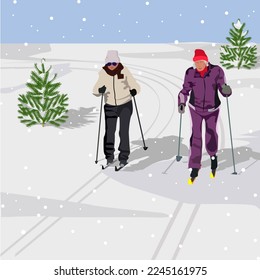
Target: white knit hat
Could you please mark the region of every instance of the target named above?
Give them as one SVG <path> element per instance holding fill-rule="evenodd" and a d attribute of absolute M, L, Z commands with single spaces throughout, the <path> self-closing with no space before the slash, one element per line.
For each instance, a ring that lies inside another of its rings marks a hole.
<path fill-rule="evenodd" d="M 114 62 L 119 63 L 120 61 L 120 59 L 118 55 L 118 51 L 116 50 L 109 50 L 107 53 L 107 55 L 105 61 L 106 65 L 109 62 Z"/>

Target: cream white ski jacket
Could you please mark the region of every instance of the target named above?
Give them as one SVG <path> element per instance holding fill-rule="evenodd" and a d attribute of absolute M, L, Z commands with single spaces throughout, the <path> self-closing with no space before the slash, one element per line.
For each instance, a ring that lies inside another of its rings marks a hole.
<path fill-rule="evenodd" d="M 132 97 L 129 90 L 132 89 L 136 89 L 137 93 L 139 93 L 141 88 L 125 65 L 124 67 L 121 71 L 121 73 L 125 76 L 121 79 L 119 79 L 117 74 L 114 76 L 109 75 L 106 71 L 102 68 L 100 72 L 99 71 L 99 76 L 98 80 L 95 85 L 93 90 L 93 94 L 96 96 L 101 96 L 101 93 L 99 93 L 98 89 L 104 86 L 106 87 L 106 92 L 104 93 L 105 103 L 107 104 L 116 106 L 124 104 L 128 102 L 132 99 Z"/>

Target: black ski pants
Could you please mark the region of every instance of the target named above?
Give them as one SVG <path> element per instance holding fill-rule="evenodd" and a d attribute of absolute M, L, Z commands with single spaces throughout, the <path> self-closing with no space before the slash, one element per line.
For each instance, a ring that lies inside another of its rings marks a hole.
<path fill-rule="evenodd" d="M 130 152 L 129 129 L 130 120 L 133 110 L 132 101 L 129 102 L 121 105 L 116 106 L 105 104 L 104 108 L 105 114 L 105 125 L 104 148 L 104 152 L 106 159 L 110 161 L 114 159 L 115 131 L 116 131 L 117 119 L 119 118 L 120 123 L 119 130 L 120 143 L 118 149 L 120 151 L 119 156 L 119 162 L 127 162 Z"/>

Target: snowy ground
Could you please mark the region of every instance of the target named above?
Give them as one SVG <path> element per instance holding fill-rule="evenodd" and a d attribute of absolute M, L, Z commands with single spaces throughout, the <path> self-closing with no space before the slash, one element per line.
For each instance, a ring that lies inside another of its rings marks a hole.
<path fill-rule="evenodd" d="M 212 64 L 219 64 L 219 45 L 207 43 L 190 43 L 192 44 L 137 45 L 2 45 L 1 76 L 1 216 L 1 258 L 6 259 L 260 259 L 260 195 L 258 178 L 260 153 L 259 137 L 260 64 L 253 70 L 226 70 L 227 81 L 233 89 L 230 105 L 237 175 L 230 175 L 233 171 L 226 104 L 223 98 L 219 127 L 219 169 L 216 179 L 209 179 L 210 163 L 207 155 L 203 154 L 203 167 L 197 180 L 192 187 L 187 184 L 189 173 L 187 166 L 190 131 L 190 117 L 187 111 L 183 117 L 181 152 L 182 162 L 176 162 L 179 122 L 177 106 L 177 95 L 182 84 L 185 71 L 191 64 L 194 48 L 204 48 Z M 113 169 L 102 171 L 100 165 L 104 160 L 100 145 L 100 161 L 96 166 L 95 157 L 100 100 L 91 94 L 99 70 L 103 65 L 107 49 L 118 49 L 122 62 L 128 66 L 142 87 L 142 93 L 136 97 L 148 150 L 143 150 L 135 110 L 131 121 L 131 163 L 122 171 L 115 173 Z M 60 128 L 35 126 L 29 129 L 19 123 L 17 116 L 17 95 L 26 92 L 25 84 L 35 63 L 44 57 L 52 66 L 62 84 L 62 91 L 68 94 L 70 100 L 69 121 Z"/>

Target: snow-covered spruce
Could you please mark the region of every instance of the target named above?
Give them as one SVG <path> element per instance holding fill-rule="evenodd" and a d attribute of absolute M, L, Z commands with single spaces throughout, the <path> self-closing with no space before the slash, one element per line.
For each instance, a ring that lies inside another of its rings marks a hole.
<path fill-rule="evenodd" d="M 229 30 L 230 37 L 225 38 L 229 41 L 231 45 L 222 45 L 221 47 L 220 60 L 222 65 L 228 69 L 233 68 L 239 68 L 237 69 L 244 68 L 249 69 L 255 66 L 257 62 L 257 49 L 256 45 L 250 45 L 249 42 L 251 39 L 251 37 L 246 37 L 249 31 L 244 31 L 245 23 L 242 24 L 239 18 L 236 23 L 232 23 L 233 27 L 234 28 Z"/>
<path fill-rule="evenodd" d="M 58 88 L 61 86 L 61 83 L 56 83 L 55 80 L 57 76 L 56 73 L 52 79 L 49 78 L 50 74 L 51 67 L 46 71 L 44 63 L 46 59 L 42 59 L 41 64 L 41 69 L 38 68 L 37 64 L 34 65 L 35 70 L 31 72 L 31 82 L 25 83 L 29 90 L 26 94 L 20 94 L 18 99 L 20 103 L 18 104 L 19 110 L 18 109 L 20 122 L 25 124 L 28 127 L 33 125 L 40 124 L 44 127 L 48 123 L 56 126 L 60 126 L 60 124 L 66 122 L 68 116 L 65 114 L 69 111 L 67 109 L 68 103 L 68 98 L 67 94 L 59 94 Z"/>

